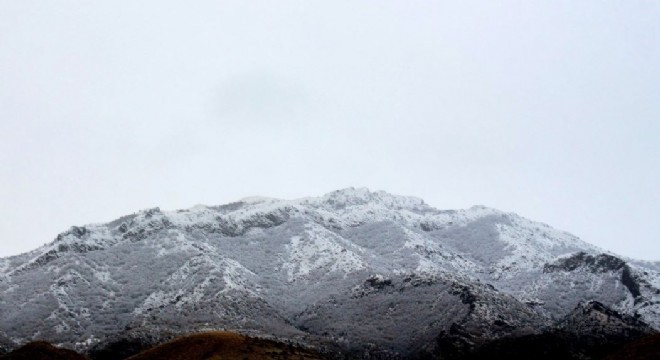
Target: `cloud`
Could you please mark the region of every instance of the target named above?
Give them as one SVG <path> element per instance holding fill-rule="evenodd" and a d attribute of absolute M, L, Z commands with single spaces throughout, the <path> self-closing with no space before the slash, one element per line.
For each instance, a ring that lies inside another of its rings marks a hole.
<path fill-rule="evenodd" d="M 307 98 L 305 91 L 301 85 L 290 79 L 286 79 L 267 72 L 254 72 L 234 76 L 220 81 L 214 101 L 214 111 L 217 117 L 224 123 L 239 124 L 251 126 L 268 125 L 288 123 L 294 120 L 306 108 Z"/>

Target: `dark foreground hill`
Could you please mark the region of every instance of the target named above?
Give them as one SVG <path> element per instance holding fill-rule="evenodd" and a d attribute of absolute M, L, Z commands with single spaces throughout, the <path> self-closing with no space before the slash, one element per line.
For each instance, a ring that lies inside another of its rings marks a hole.
<path fill-rule="evenodd" d="M 87 358 L 71 350 L 58 348 L 46 342 L 39 341 L 30 343 L 10 353 L 0 357 L 1 360 L 88 360 Z"/>
<path fill-rule="evenodd" d="M 645 337 L 635 341 L 626 343 L 625 339 L 603 333 L 585 336 L 562 331 L 554 331 L 544 334 L 497 340 L 484 346 L 475 352 L 461 352 L 459 347 L 445 353 L 427 354 L 413 359 L 476 360 L 609 360 L 660 360 L 660 334 Z M 272 340 L 254 338 L 234 333 L 216 331 L 184 336 L 143 351 L 133 356 L 125 356 L 122 351 L 104 353 L 105 358 L 116 360 L 211 360 L 215 359 L 232 360 L 313 360 L 359 359 L 361 354 L 348 354 L 339 352 L 322 354 L 315 350 Z M 73 351 L 59 348 L 44 342 L 32 342 L 4 356 L 0 356 L 0 360 L 88 360 L 90 359 Z"/>
<path fill-rule="evenodd" d="M 270 359 L 293 360 L 319 360 L 324 358 L 314 351 L 299 347 L 274 341 L 252 338 L 234 333 L 224 332 L 209 332 L 184 337 L 153 348 L 129 358 L 129 360 L 201 360 L 212 359 L 235 360 L 255 360 Z"/>
<path fill-rule="evenodd" d="M 660 333 L 652 336 L 646 337 L 626 345 L 606 358 L 605 360 L 656 360 L 660 359 Z"/>
<path fill-rule="evenodd" d="M 116 353 L 106 352 L 102 355 L 106 358 L 116 360 L 209 360 L 213 359 L 234 360 L 321 360 L 327 358 L 312 349 L 307 349 L 291 344 L 264 339 L 253 338 L 235 333 L 215 331 L 185 336 L 151 348 L 131 357 L 126 357 L 121 349 L 115 347 Z M 1 360 L 87 360 L 90 359 L 71 350 L 58 348 L 46 342 L 32 342 L 10 353 L 0 357 Z"/>

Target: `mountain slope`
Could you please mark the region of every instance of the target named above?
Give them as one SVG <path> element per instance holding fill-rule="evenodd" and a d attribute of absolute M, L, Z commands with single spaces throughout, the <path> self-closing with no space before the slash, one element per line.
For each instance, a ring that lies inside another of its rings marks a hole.
<path fill-rule="evenodd" d="M 479 206 L 464 210 L 436 210 L 419 199 L 360 189 L 343 189 L 321 197 L 292 200 L 255 198 L 220 206 L 202 206 L 170 212 L 150 209 L 106 223 L 75 227 L 57 236 L 55 241 L 29 253 L 0 260 L 0 330 L 18 343 L 40 338 L 84 350 L 119 339 L 126 330 L 155 334 L 174 334 L 216 329 L 229 329 L 260 336 L 269 335 L 308 344 L 334 344 L 357 353 L 401 355 L 432 352 L 439 337 L 469 332 L 469 347 L 504 337 L 538 333 L 559 323 L 584 301 L 597 301 L 623 314 L 634 315 L 657 329 L 660 325 L 660 273 L 653 265 L 622 259 L 579 240 L 574 236 L 513 214 Z"/>

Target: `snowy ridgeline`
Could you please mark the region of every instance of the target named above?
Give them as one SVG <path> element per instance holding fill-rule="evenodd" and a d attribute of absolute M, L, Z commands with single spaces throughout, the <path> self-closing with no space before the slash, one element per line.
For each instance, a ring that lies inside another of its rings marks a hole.
<path fill-rule="evenodd" d="M 319 197 L 288 201 L 256 197 L 221 206 L 202 206 L 171 212 L 150 209 L 103 224 L 74 227 L 44 247 L 16 257 L 0 259 L 0 334 L 19 342 L 40 338 L 87 349 L 107 337 L 132 329 L 180 332 L 218 328 L 243 330 L 309 342 L 321 337 L 347 347 L 370 343 L 392 351 L 407 351 L 447 330 L 453 324 L 460 324 L 491 338 L 552 326 L 586 301 L 595 300 L 623 314 L 636 315 L 654 328 L 660 328 L 660 280 L 657 264 L 622 259 L 590 245 L 569 234 L 513 214 L 479 206 L 464 210 L 442 211 L 429 207 L 420 199 L 358 189 L 345 189 Z"/>

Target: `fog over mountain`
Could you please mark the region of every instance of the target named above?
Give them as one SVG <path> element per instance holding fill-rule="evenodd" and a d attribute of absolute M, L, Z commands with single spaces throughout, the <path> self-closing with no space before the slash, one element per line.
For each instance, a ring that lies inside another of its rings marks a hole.
<path fill-rule="evenodd" d="M 314 197 L 292 200 L 253 198 L 218 206 L 202 206 L 168 212 L 155 208 L 128 215 L 108 223 L 72 227 L 49 244 L 22 255 L 0 259 L 0 338 L 7 348 L 39 338 L 89 353 L 128 336 L 158 343 L 179 334 L 220 329 L 290 341 L 318 348 L 371 357 L 449 356 L 445 351 L 472 351 L 504 339 L 555 334 L 618 336 L 631 339 L 660 330 L 660 263 L 627 259 L 579 240 L 576 236 L 521 216 L 481 206 L 460 210 L 437 210 L 420 199 L 361 189 L 349 188 Z"/>
<path fill-rule="evenodd" d="M 420 197 L 437 208 L 456 209 L 482 204 L 544 221 L 618 254 L 649 260 L 660 260 L 660 101 L 660 1 L 581 0 L 521 1 L 334 0 L 330 1 L 280 0 L 197 0 L 194 4 L 173 0 L 111 1 L 0 1 L 0 256 L 9 256 L 35 249 L 71 225 L 105 221 L 152 206 L 173 210 L 201 203 L 221 204 L 256 194 L 291 199 L 357 185 Z"/>

